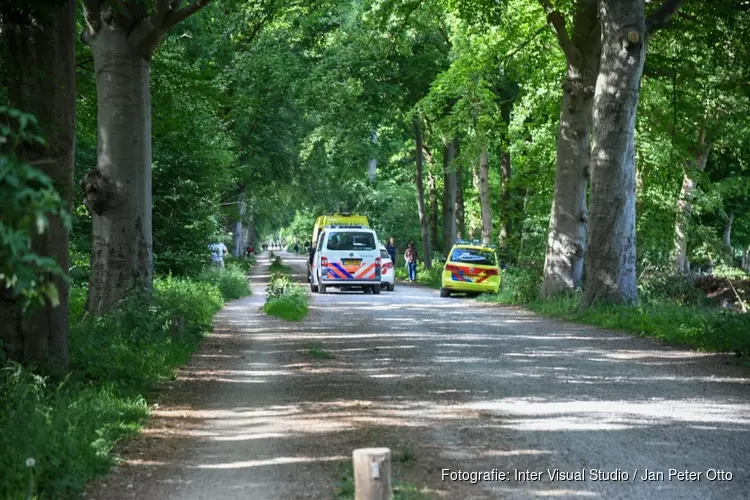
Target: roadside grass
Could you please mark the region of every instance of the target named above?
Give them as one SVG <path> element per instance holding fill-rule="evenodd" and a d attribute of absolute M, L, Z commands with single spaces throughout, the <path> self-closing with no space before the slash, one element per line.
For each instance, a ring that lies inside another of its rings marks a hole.
<path fill-rule="evenodd" d="M 114 312 L 96 318 L 83 314 L 86 295 L 85 284 L 71 288 L 69 310 L 70 334 L 69 341 L 70 371 L 64 378 L 58 379 L 11 362 L 2 362 L 0 373 L 0 439 L 0 499 L 44 498 L 64 499 L 78 497 L 90 478 L 106 473 L 115 461 L 112 451 L 118 440 L 138 433 L 149 412 L 146 396 L 160 381 L 173 378 L 177 368 L 186 362 L 210 327 L 213 316 L 227 301 L 240 294 L 240 286 L 226 286 L 228 281 L 238 279 L 218 276 L 213 270 L 210 282 L 200 279 L 165 277 L 156 277 L 152 296 L 133 295 L 124 300 Z M 184 318 L 183 330 L 177 332 L 173 326 L 175 316 Z M 224 270 L 228 275 L 235 276 L 234 270 Z"/>
<path fill-rule="evenodd" d="M 671 344 L 682 345 L 706 352 L 728 352 L 743 356 L 750 357 L 750 314 L 736 312 L 711 305 L 694 290 L 686 291 L 682 284 L 678 287 L 671 283 L 657 288 L 651 283 L 642 284 L 641 303 L 636 306 L 597 304 L 582 310 L 578 306 L 581 297 L 578 293 L 543 301 L 538 295 L 541 277 L 536 271 L 525 269 L 516 269 L 504 272 L 501 288 L 497 295 L 484 295 L 478 300 L 509 305 L 520 305 L 540 315 L 560 319 L 628 332 L 638 336 L 655 338 Z"/>
<path fill-rule="evenodd" d="M 269 267 L 269 271 L 272 273 L 281 273 L 291 275 L 292 273 L 292 269 L 290 266 L 284 265 L 281 261 L 280 257 L 277 256 Z"/>
<path fill-rule="evenodd" d="M 308 344 L 305 354 L 313 358 L 322 359 L 330 359 L 335 357 L 332 354 L 324 349 L 322 345 L 318 344 Z"/>
<path fill-rule="evenodd" d="M 399 469 L 408 462 L 413 460 L 413 457 L 405 462 L 400 460 L 398 456 L 394 456 L 392 460 L 392 478 L 393 500 L 430 500 L 432 497 L 421 491 L 421 489 L 413 484 L 403 482 L 398 479 Z M 337 500 L 354 500 L 355 490 L 353 464 L 349 461 L 343 465 L 339 474 L 339 481 L 337 482 L 335 492 Z"/>
<path fill-rule="evenodd" d="M 272 275 L 268 286 L 266 290 L 266 300 L 262 310 L 268 314 L 289 321 L 300 321 L 308 314 L 308 296 L 306 290 L 300 285 L 292 281 L 289 273 L 276 271 Z M 291 269 L 281 263 L 280 257 L 276 257 L 276 261 L 268 268 L 272 270 L 274 266 L 288 268 L 291 273 Z"/>
<path fill-rule="evenodd" d="M 205 269 L 196 277 L 197 281 L 209 283 L 218 287 L 225 300 L 233 300 L 250 295 L 250 291 L 249 282 L 247 277 L 249 268 L 246 264 L 241 264 L 237 262 L 230 262 L 225 264 L 225 268 L 221 268 L 213 266 Z"/>
<path fill-rule="evenodd" d="M 417 278 L 416 282 L 433 289 L 440 289 L 442 282 L 442 276 L 443 264 L 434 261 L 432 269 L 426 270 L 423 264 L 419 263 L 417 267 Z M 395 277 L 404 281 L 408 279 L 408 274 L 406 268 L 402 266 L 395 270 Z"/>

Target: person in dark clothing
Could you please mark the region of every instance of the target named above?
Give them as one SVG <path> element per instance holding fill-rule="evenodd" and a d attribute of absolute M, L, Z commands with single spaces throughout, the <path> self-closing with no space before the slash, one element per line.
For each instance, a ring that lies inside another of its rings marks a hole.
<path fill-rule="evenodd" d="M 390 237 L 387 244 L 385 246 L 386 250 L 390 257 L 395 267 L 396 263 L 396 255 L 397 249 L 396 251 L 395 241 L 393 237 Z"/>

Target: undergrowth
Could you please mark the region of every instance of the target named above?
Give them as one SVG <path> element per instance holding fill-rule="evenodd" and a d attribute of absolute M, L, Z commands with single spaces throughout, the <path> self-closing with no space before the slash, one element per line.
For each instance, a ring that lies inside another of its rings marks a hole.
<path fill-rule="evenodd" d="M 214 267 L 216 266 L 208 267 L 199 274 L 197 278 L 198 281 L 209 283 L 217 286 L 225 300 L 234 300 L 249 295 L 250 291 L 249 284 L 247 276 L 249 267 L 246 268 L 247 264 L 241 264 L 235 261 L 226 263 L 224 268 Z"/>
<path fill-rule="evenodd" d="M 512 305 L 521 305 L 541 315 L 630 332 L 640 336 L 657 338 L 666 342 L 712 352 L 730 352 L 750 357 L 750 315 L 719 307 L 702 288 L 705 278 L 692 278 L 655 274 L 640 282 L 640 293 L 641 303 L 636 306 L 621 306 L 609 304 L 597 304 L 588 308 L 578 308 L 581 296 L 577 293 L 545 301 L 538 296 L 543 276 L 537 269 L 515 268 L 504 271 L 501 287 L 497 295 L 485 295 L 479 300 Z"/>
<path fill-rule="evenodd" d="M 443 264 L 434 261 L 432 269 L 425 269 L 423 263 L 418 263 L 416 272 L 417 278 L 416 282 L 430 288 L 437 289 L 441 288 L 442 278 L 442 274 Z M 408 273 L 405 266 L 402 266 L 395 269 L 395 277 L 401 280 L 408 280 Z"/>
<path fill-rule="evenodd" d="M 244 272 L 233 268 L 222 270 L 215 269 L 201 274 L 198 279 L 165 277 L 155 279 L 151 297 L 133 295 L 124 300 L 112 314 L 96 317 L 84 315 L 85 285 L 74 286 L 71 290 L 69 304 L 70 333 L 69 338 L 70 371 L 64 379 L 47 377 L 13 363 L 4 363 L 0 376 L 0 465 L 0 499 L 43 498 L 57 499 L 76 497 L 91 477 L 105 473 L 113 463 L 112 450 L 118 440 L 136 433 L 149 412 L 145 396 L 160 381 L 173 377 L 177 367 L 185 363 L 211 325 L 213 315 L 229 300 L 249 293 Z M 172 329 L 173 317 L 184 317 L 184 327 L 180 333 Z"/>
<path fill-rule="evenodd" d="M 308 296 L 306 290 L 300 285 L 293 282 L 288 274 L 280 272 L 274 272 L 266 290 L 266 300 L 263 309 L 267 314 L 289 321 L 299 321 L 307 315 L 308 311 Z"/>

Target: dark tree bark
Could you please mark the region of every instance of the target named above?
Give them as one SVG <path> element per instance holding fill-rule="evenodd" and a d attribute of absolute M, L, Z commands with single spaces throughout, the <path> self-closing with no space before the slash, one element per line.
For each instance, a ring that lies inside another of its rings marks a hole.
<path fill-rule="evenodd" d="M 594 100 L 594 138 L 590 165 L 591 191 L 588 248 L 586 256 L 587 276 L 581 305 L 586 308 L 599 299 L 616 303 L 632 303 L 637 301 L 635 214 L 635 120 L 648 38 L 654 30 L 664 25 L 666 21 L 679 7 L 681 0 L 667 0 L 646 20 L 644 0 L 600 0 L 599 11 L 602 33 L 602 53 Z"/>
<path fill-rule="evenodd" d="M 482 229 L 481 235 L 483 244 L 489 245 L 491 243 L 492 229 L 492 218 L 490 198 L 490 192 L 488 179 L 489 173 L 489 165 L 487 149 L 485 145 L 482 151 L 479 161 L 478 190 L 479 191 L 481 215 Z"/>
<path fill-rule="evenodd" d="M 587 172 L 590 155 L 590 139 L 594 90 L 598 72 L 601 47 L 601 37 L 597 8 L 597 0 L 578 0 L 574 3 L 573 24 L 569 37 L 563 15 L 557 11 L 552 11 L 547 0 L 540 0 L 548 10 L 548 21 L 553 27 L 566 59 L 566 74 L 564 83 L 557 143 L 555 188 L 551 212 L 544 271 L 543 296 L 549 298 L 559 293 L 580 287 L 582 282 L 587 216 L 586 204 L 588 179 Z"/>
<path fill-rule="evenodd" d="M 499 238 L 499 244 L 502 246 L 507 244 L 512 230 L 512 221 L 511 190 L 510 186 L 511 176 L 511 159 L 509 151 L 501 151 L 500 156 L 501 195 L 501 212 L 500 216 L 501 222 Z"/>
<path fill-rule="evenodd" d="M 430 237 L 431 241 L 435 246 L 440 245 L 440 240 L 438 236 L 438 212 L 437 189 L 435 176 L 432 172 L 428 172 L 428 191 L 429 199 L 430 221 Z"/>
<path fill-rule="evenodd" d="M 454 161 L 456 154 L 456 148 L 457 138 L 448 142 L 444 145 L 443 156 L 444 181 L 443 204 L 443 253 L 447 256 L 456 240 L 456 204 L 457 182 Z"/>
<path fill-rule="evenodd" d="M 457 238 L 462 239 L 466 239 L 465 209 L 464 200 L 463 177 L 463 167 L 459 165 L 456 169 L 456 182 L 457 186 L 456 197 L 456 230 Z"/>
<path fill-rule="evenodd" d="M 245 217 L 246 207 L 245 198 L 246 200 L 246 187 L 245 183 L 241 183 L 238 189 L 238 213 L 233 233 L 234 243 L 234 253 L 235 257 L 239 257 L 245 254 L 246 243 L 245 232 L 243 228 L 243 222 Z"/>
<path fill-rule="evenodd" d="M 96 314 L 108 312 L 133 288 L 151 289 L 153 274 L 152 226 L 150 60 L 159 43 L 169 29 L 208 4 L 211 0 L 198 0 L 191 3 L 155 0 L 150 15 L 144 2 L 137 0 L 123 0 L 119 2 L 104 0 L 83 0 L 86 26 L 82 37 L 92 50 L 96 76 L 98 117 L 98 166 L 88 174 L 84 182 L 85 202 L 93 218 L 93 241 L 91 269 L 87 304 L 89 311 Z"/>
<path fill-rule="evenodd" d="M 423 144 L 420 120 L 418 116 L 414 115 L 413 122 L 416 145 L 416 175 L 417 197 L 418 211 L 423 250 L 423 258 L 425 269 L 431 269 L 432 265 L 431 258 L 432 257 L 427 214 L 424 197 L 423 172 Z"/>
<path fill-rule="evenodd" d="M 4 18 L 3 32 L 7 41 L 9 74 L 8 99 L 11 106 L 33 114 L 37 117 L 47 142 L 46 146 L 25 147 L 21 152 L 23 159 L 41 168 L 50 178 L 70 211 L 72 205 L 75 140 L 75 115 L 76 105 L 75 82 L 76 1 L 67 0 L 36 12 L 14 13 Z M 48 302 L 24 318 L 18 304 L 6 297 L 0 298 L 0 336 L 10 358 L 25 363 L 38 362 L 57 372 L 66 371 L 68 360 L 68 285 L 62 277 L 50 277 L 58 291 L 59 303 L 56 307 Z M 60 218 L 51 216 L 48 229 L 42 234 L 33 236 L 32 248 L 37 254 L 54 259 L 66 274 L 69 267 L 69 234 Z"/>

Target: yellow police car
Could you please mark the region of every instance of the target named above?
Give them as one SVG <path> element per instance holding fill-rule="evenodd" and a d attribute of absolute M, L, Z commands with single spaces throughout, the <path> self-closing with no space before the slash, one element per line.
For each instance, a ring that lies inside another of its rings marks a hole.
<path fill-rule="evenodd" d="M 501 276 L 497 256 L 493 248 L 477 243 L 472 243 L 459 240 L 452 248 L 444 267 L 442 275 L 442 283 L 440 291 L 440 297 L 448 297 L 452 293 L 466 293 L 470 295 L 476 295 L 487 292 L 497 293 L 501 282 Z"/>

